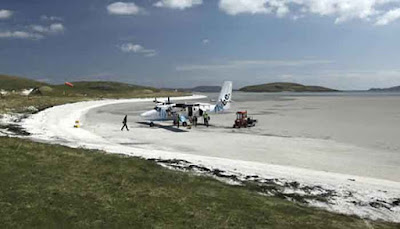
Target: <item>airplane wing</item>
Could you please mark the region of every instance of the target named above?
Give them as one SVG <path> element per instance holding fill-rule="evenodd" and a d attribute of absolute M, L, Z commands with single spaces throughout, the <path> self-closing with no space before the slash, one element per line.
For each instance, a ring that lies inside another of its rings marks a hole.
<path fill-rule="evenodd" d="M 168 125 L 162 125 L 155 123 L 154 122 L 154 127 L 162 128 L 163 129 L 173 132 L 189 132 L 183 129 L 175 128 L 174 126 Z M 149 125 L 148 122 L 136 122 L 139 124 L 145 125 L 147 126 Z"/>

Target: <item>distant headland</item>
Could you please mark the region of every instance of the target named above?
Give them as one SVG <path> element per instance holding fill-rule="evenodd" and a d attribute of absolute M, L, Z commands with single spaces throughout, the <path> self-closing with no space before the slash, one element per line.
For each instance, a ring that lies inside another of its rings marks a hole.
<path fill-rule="evenodd" d="M 244 87 L 239 89 L 239 91 L 248 92 L 334 92 L 339 91 L 334 89 L 318 86 L 311 86 L 294 83 L 282 82 L 277 82 L 275 83 L 270 83 L 257 85 L 247 86 Z"/>

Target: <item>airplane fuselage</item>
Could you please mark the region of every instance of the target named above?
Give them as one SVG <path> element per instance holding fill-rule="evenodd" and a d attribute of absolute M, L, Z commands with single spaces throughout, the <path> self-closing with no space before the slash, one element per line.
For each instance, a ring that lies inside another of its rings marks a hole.
<path fill-rule="evenodd" d="M 181 122 L 186 124 L 188 119 L 195 117 L 202 117 L 204 113 L 221 113 L 228 109 L 229 109 L 232 95 L 232 82 L 227 81 L 223 84 L 218 100 L 215 105 L 210 104 L 206 103 L 195 103 L 191 104 L 183 103 L 170 103 L 169 97 L 167 102 L 162 103 L 157 101 L 157 99 L 153 100 L 158 104 L 153 109 L 145 112 L 141 114 L 141 117 L 151 122 L 156 121 L 161 121 L 172 120 Z"/>
<path fill-rule="evenodd" d="M 208 104 L 204 103 L 198 103 L 189 105 L 183 104 L 174 104 L 162 105 L 158 105 L 152 110 L 147 111 L 141 114 L 144 119 L 150 121 L 161 121 L 174 120 L 176 117 L 176 115 L 185 116 L 186 118 L 191 117 L 202 117 L 205 112 L 213 112 L 215 105 Z"/>

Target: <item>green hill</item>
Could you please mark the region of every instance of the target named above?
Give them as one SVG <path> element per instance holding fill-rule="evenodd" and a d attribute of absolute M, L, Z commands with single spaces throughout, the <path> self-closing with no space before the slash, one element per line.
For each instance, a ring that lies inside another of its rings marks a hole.
<path fill-rule="evenodd" d="M 294 83 L 280 82 L 276 82 L 278 83 L 272 83 L 256 85 L 248 86 L 239 89 L 239 91 L 248 92 L 333 92 L 338 90 L 323 87 L 319 86 L 310 86 Z"/>
<path fill-rule="evenodd" d="M 181 96 L 187 94 L 182 92 L 176 92 L 169 90 L 162 90 L 155 88 L 117 82 L 101 81 L 91 81 L 71 82 L 74 86 L 70 87 L 63 84 L 56 85 L 43 83 L 36 81 L 19 77 L 0 75 L 0 91 L 5 89 L 8 93 L 1 93 L 0 98 L 0 113 L 2 112 L 6 113 L 12 111 L 12 112 L 29 113 L 28 107 L 34 107 L 38 110 L 40 110 L 53 106 L 67 103 L 106 98 L 139 98 L 144 97 L 155 98 L 153 97 Z M 21 94 L 22 89 L 29 89 L 31 88 L 36 88 L 36 90 L 32 91 L 29 97 Z"/>
<path fill-rule="evenodd" d="M 176 90 L 183 92 L 220 92 L 221 90 L 221 86 L 196 86 L 198 87 L 190 88 L 179 88 Z"/>
<path fill-rule="evenodd" d="M 0 89 L 8 91 L 13 91 L 11 90 L 19 91 L 23 89 L 38 88 L 42 95 L 59 96 L 63 95 L 72 96 L 83 96 L 106 97 L 127 97 L 134 96 L 138 94 L 148 94 L 157 93 L 161 91 L 160 89 L 124 83 L 117 82 L 103 81 L 87 81 L 71 82 L 75 87 L 69 87 L 63 84 L 55 85 L 45 83 L 33 80 L 15 76 L 0 75 Z"/>
<path fill-rule="evenodd" d="M 101 94 L 105 96 L 110 95 L 120 95 L 120 96 L 134 92 L 148 93 L 159 92 L 160 90 L 155 88 L 135 85 L 131 84 L 117 82 L 103 81 L 81 81 L 77 82 L 71 82 L 75 87 L 70 87 L 63 85 L 54 85 L 55 93 L 61 91 L 66 91 L 67 93 L 80 94 L 94 95 Z"/>
<path fill-rule="evenodd" d="M 90 90 L 111 91 L 125 91 L 139 89 L 155 89 L 153 88 L 147 87 L 130 84 L 117 82 L 105 81 L 79 81 L 77 82 L 72 82 L 72 85 L 73 83 L 75 89 L 80 90 L 78 89 Z"/>
<path fill-rule="evenodd" d="M 192 87 L 191 91 L 200 92 L 220 92 L 221 90 L 221 86 L 198 86 L 193 88 Z"/>
<path fill-rule="evenodd" d="M 48 84 L 41 82 L 25 78 L 15 76 L 1 75 L 0 76 L 0 89 L 6 90 L 8 91 L 13 90 L 17 90 L 33 88 L 43 86 Z"/>
<path fill-rule="evenodd" d="M 400 92 L 400 86 L 394 86 L 396 87 L 384 88 L 373 88 L 369 89 L 369 91 L 378 92 Z"/>

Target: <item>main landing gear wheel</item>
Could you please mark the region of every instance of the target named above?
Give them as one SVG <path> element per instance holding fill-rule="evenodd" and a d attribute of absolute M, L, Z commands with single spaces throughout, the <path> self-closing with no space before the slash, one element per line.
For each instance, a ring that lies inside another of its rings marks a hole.
<path fill-rule="evenodd" d="M 154 123 L 152 122 L 151 121 L 149 125 L 151 126 L 149 127 L 154 127 Z"/>

